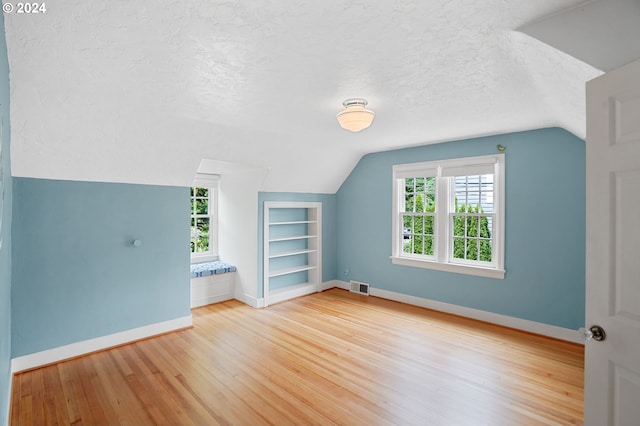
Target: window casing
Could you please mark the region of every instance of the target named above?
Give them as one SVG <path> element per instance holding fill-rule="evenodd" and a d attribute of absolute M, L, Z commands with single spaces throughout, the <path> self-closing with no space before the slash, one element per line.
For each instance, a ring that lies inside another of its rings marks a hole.
<path fill-rule="evenodd" d="M 396 264 L 504 279 L 504 154 L 398 165 L 393 167 L 392 263 Z"/>
<path fill-rule="evenodd" d="M 211 261 L 218 260 L 218 219 L 217 215 L 218 207 L 218 183 L 219 177 L 216 175 L 208 175 L 198 174 L 194 182 L 194 186 L 190 188 L 191 221 L 190 230 L 190 245 L 191 259 L 192 263 Z"/>

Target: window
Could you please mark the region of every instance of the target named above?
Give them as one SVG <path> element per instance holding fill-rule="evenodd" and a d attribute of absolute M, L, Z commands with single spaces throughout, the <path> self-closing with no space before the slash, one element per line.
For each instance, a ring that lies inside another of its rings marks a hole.
<path fill-rule="evenodd" d="M 218 237 L 217 228 L 217 199 L 218 179 L 218 175 L 205 175 L 199 174 L 194 182 L 194 186 L 190 188 L 191 219 L 190 234 L 190 248 L 192 261 L 199 262 L 214 260 L 218 260 L 218 248 L 217 241 Z"/>
<path fill-rule="evenodd" d="M 504 279 L 504 154 L 497 155 L 398 165 L 393 167 L 393 229 L 392 262 L 397 264 Z"/>

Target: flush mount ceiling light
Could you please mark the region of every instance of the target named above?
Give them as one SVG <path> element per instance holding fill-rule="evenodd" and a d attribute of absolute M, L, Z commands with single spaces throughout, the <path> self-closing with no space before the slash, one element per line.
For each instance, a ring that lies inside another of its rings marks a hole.
<path fill-rule="evenodd" d="M 337 119 L 341 127 L 352 132 L 358 132 L 370 126 L 374 118 L 375 114 L 373 111 L 367 109 L 366 107 L 368 103 L 365 99 L 357 98 L 348 99 L 343 102 L 344 109 L 337 114 Z"/>

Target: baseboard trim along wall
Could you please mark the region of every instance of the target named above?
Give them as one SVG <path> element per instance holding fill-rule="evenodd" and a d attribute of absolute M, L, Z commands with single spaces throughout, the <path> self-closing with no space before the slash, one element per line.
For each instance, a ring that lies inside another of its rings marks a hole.
<path fill-rule="evenodd" d="M 584 342 L 577 331 L 565 328 L 522 319 L 494 313 L 418 297 L 371 287 L 370 290 L 370 295 L 438 311 L 478 320 L 490 323 L 520 330 L 575 343 L 584 344 Z M 350 290 L 349 283 L 340 280 L 341 284 L 334 287 Z"/>
<path fill-rule="evenodd" d="M 264 298 L 255 298 L 246 294 L 243 294 L 236 292 L 235 299 L 243 303 L 254 308 L 260 309 L 265 307 L 264 302 Z M 348 289 L 348 287 L 343 287 L 344 283 L 341 281 L 335 280 L 331 280 L 320 284 L 320 291 L 324 291 L 333 288 L 342 288 Z M 272 297 L 269 302 L 272 304 L 281 302 L 280 297 L 276 296 L 276 298 Z M 309 291 L 302 292 L 293 296 L 294 297 L 299 297 L 303 295 L 312 293 L 317 291 L 315 290 Z"/>
<path fill-rule="evenodd" d="M 321 284 L 321 291 L 330 290 L 328 289 L 335 288 L 341 288 L 347 290 L 349 290 L 349 284 L 343 281 L 337 280 L 330 280 L 332 281 L 328 281 Z"/>
<path fill-rule="evenodd" d="M 252 296 L 242 293 L 236 292 L 235 296 L 234 298 L 239 301 L 249 306 L 257 309 L 259 308 L 263 308 L 264 306 L 264 299 L 262 298 L 256 298 Z"/>
<path fill-rule="evenodd" d="M 35 353 L 14 358 L 11 361 L 11 368 L 12 374 L 44 366 L 49 364 L 103 350 L 158 335 L 191 327 L 193 324 L 192 316 L 190 315 L 184 317 L 157 323 L 104 336 L 59 347 Z"/>

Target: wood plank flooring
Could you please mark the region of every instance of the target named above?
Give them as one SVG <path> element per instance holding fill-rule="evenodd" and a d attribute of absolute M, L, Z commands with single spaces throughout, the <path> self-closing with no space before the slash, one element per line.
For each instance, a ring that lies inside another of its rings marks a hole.
<path fill-rule="evenodd" d="M 193 310 L 194 327 L 13 376 L 11 425 L 153 425 L 464 425 L 556 425 L 583 424 L 583 346 L 568 343 L 403 304 L 335 289 L 256 310 L 233 300 Z"/>

